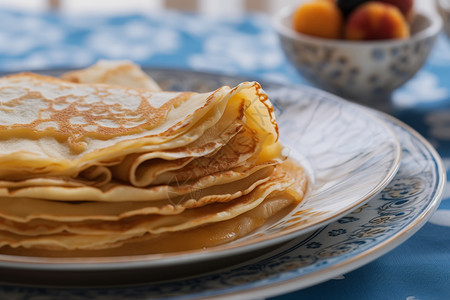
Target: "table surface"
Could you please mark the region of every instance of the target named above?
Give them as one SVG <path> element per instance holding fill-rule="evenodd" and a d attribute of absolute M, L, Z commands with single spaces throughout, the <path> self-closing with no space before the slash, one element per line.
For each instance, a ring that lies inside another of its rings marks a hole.
<path fill-rule="evenodd" d="M 0 72 L 84 67 L 100 59 L 130 59 L 143 66 L 149 67 L 190 69 L 250 77 L 287 84 L 307 84 L 284 57 L 274 30 L 266 15 L 252 15 L 230 19 L 216 19 L 170 11 L 164 11 L 154 15 L 132 15 L 102 16 L 96 15 L 68 16 L 46 13 L 35 14 L 0 9 Z M 412 237 L 395 249 L 365 266 L 324 283 L 288 294 L 278 296 L 270 299 L 282 300 L 306 298 L 329 299 L 450 299 L 450 188 L 446 188 L 443 201 L 428 223 Z M 393 99 L 396 109 L 392 114 L 414 128 L 436 147 L 443 160 L 448 172 L 450 168 L 450 39 L 441 35 L 424 67 L 407 83 L 394 93 Z M 48 299 L 42 294 L 39 299 Z"/>

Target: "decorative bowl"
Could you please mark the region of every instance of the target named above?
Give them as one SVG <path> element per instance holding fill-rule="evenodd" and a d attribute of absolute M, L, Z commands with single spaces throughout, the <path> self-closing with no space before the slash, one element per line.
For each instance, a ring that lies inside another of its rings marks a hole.
<path fill-rule="evenodd" d="M 406 39 L 398 39 L 371 41 L 353 41 L 337 39 L 327 39 L 310 36 L 296 32 L 292 27 L 292 14 L 296 8 L 286 7 L 274 16 L 274 24 L 281 42 L 281 46 L 287 57 L 303 77 L 318 87 L 348 99 L 364 104 L 370 105 L 390 100 L 392 92 L 411 78 L 424 64 L 442 27 L 441 18 L 432 12 L 418 11 L 411 22 L 411 36 Z"/>

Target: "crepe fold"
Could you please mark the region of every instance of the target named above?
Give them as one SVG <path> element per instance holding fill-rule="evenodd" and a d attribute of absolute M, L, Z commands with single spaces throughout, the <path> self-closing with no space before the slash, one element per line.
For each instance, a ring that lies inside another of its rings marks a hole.
<path fill-rule="evenodd" d="M 259 84 L 255 82 L 244 82 L 233 88 L 225 86 L 209 93 L 161 91 L 157 84 L 137 66 L 129 62 L 111 62 L 103 61 L 89 68 L 65 74 L 61 79 L 29 73 L 15 74 L 0 78 L 0 244 L 0 250 L 20 248 L 26 249 L 65 250 L 77 255 L 76 251 L 115 249 L 120 252 L 131 244 L 135 245 L 146 244 L 146 249 L 157 252 L 187 250 L 170 246 L 179 235 L 197 236 L 191 246 L 207 247 L 230 241 L 253 230 L 287 206 L 301 202 L 307 185 L 306 176 L 296 163 L 283 157 L 273 107 Z M 229 231 L 219 229 L 221 225 L 228 225 Z M 208 227 L 211 236 L 203 234 Z"/>

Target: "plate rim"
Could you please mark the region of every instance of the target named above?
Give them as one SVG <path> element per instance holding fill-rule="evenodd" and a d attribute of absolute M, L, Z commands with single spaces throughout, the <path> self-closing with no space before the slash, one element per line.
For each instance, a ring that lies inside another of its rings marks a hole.
<path fill-rule="evenodd" d="M 373 261 L 391 251 L 414 235 L 417 231 L 424 226 L 435 211 L 436 211 L 442 199 L 444 194 L 447 176 L 442 159 L 437 151 L 425 138 L 409 125 L 383 112 L 377 111 L 367 108 L 380 117 L 384 118 L 406 130 L 410 134 L 417 138 L 420 142 L 430 153 L 436 166 L 436 176 L 439 182 L 434 191 L 434 195 L 424 210 L 406 226 L 400 230 L 400 231 L 379 243 L 369 250 L 360 253 L 347 260 L 340 262 L 333 266 L 310 273 L 304 276 L 297 277 L 274 283 L 268 283 L 261 287 L 250 288 L 244 291 L 237 291 L 226 294 L 196 298 L 199 299 L 244 299 L 245 296 L 250 296 L 255 298 L 262 297 L 273 297 L 310 287 L 314 285 L 322 283 L 336 276 L 342 275 L 349 272 L 357 269 Z"/>

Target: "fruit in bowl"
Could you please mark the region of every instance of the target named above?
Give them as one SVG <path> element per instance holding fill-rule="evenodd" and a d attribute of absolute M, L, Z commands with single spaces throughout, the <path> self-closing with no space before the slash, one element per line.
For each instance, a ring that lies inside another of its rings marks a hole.
<path fill-rule="evenodd" d="M 407 38 L 410 34 L 409 25 L 405 20 L 399 9 L 391 5 L 387 5 L 380 2 L 370 1 L 356 8 L 350 15 L 345 26 L 345 39 L 354 40 L 380 40 L 396 38 Z"/>
<path fill-rule="evenodd" d="M 408 19 L 411 17 L 413 10 L 414 4 L 414 0 L 377 0 L 377 2 L 385 3 L 390 4 L 398 8 L 403 15 Z M 356 8 L 362 4 L 368 2 L 367 0 L 336 0 L 337 5 L 345 16 L 347 16 Z"/>
<path fill-rule="evenodd" d="M 293 14 L 293 28 L 297 31 L 301 33 L 324 38 L 340 38 L 341 34 L 343 22 L 342 14 L 338 7 L 332 1 L 311 1 L 313 2 L 308 2 L 300 6 Z"/>
<path fill-rule="evenodd" d="M 442 27 L 442 20 L 434 13 L 427 10 L 415 10 L 411 7 L 401 10 L 388 3 L 377 1 L 378 4 L 388 5 L 391 13 L 378 13 L 373 6 L 366 7 L 371 1 L 366 1 L 344 11 L 339 7 L 338 2 L 331 0 L 310 0 L 306 3 L 315 3 L 316 9 L 309 8 L 309 14 L 325 7 L 327 12 L 333 12 L 341 15 L 342 21 L 339 31 L 339 36 L 319 36 L 309 32 L 300 32 L 294 23 L 302 18 L 302 13 L 298 11 L 304 6 L 286 7 L 274 16 L 274 24 L 281 42 L 281 46 L 287 57 L 304 78 L 318 87 L 346 98 L 370 105 L 390 99 L 392 92 L 411 78 L 422 66 L 427 58 Z M 393 24 L 386 29 L 384 33 L 374 33 L 351 19 L 359 14 L 378 20 L 378 23 L 387 23 L 386 18 L 391 18 Z M 360 30 L 360 36 L 354 39 L 346 39 L 345 35 L 350 35 L 348 27 L 352 27 L 355 31 Z M 322 23 L 327 23 L 328 19 L 317 16 L 308 18 L 318 21 L 310 26 L 318 26 Z M 373 36 L 382 38 L 373 40 Z M 407 25 L 407 30 L 402 27 Z M 395 9 L 396 13 L 391 12 Z"/>
<path fill-rule="evenodd" d="M 292 21 L 294 30 L 300 33 L 318 37 L 327 38 L 357 40 L 378 40 L 400 38 L 406 38 L 410 36 L 409 21 L 413 13 L 414 4 L 413 0 L 381 0 L 377 1 L 359 0 L 313 0 L 302 4 L 294 12 Z"/>

